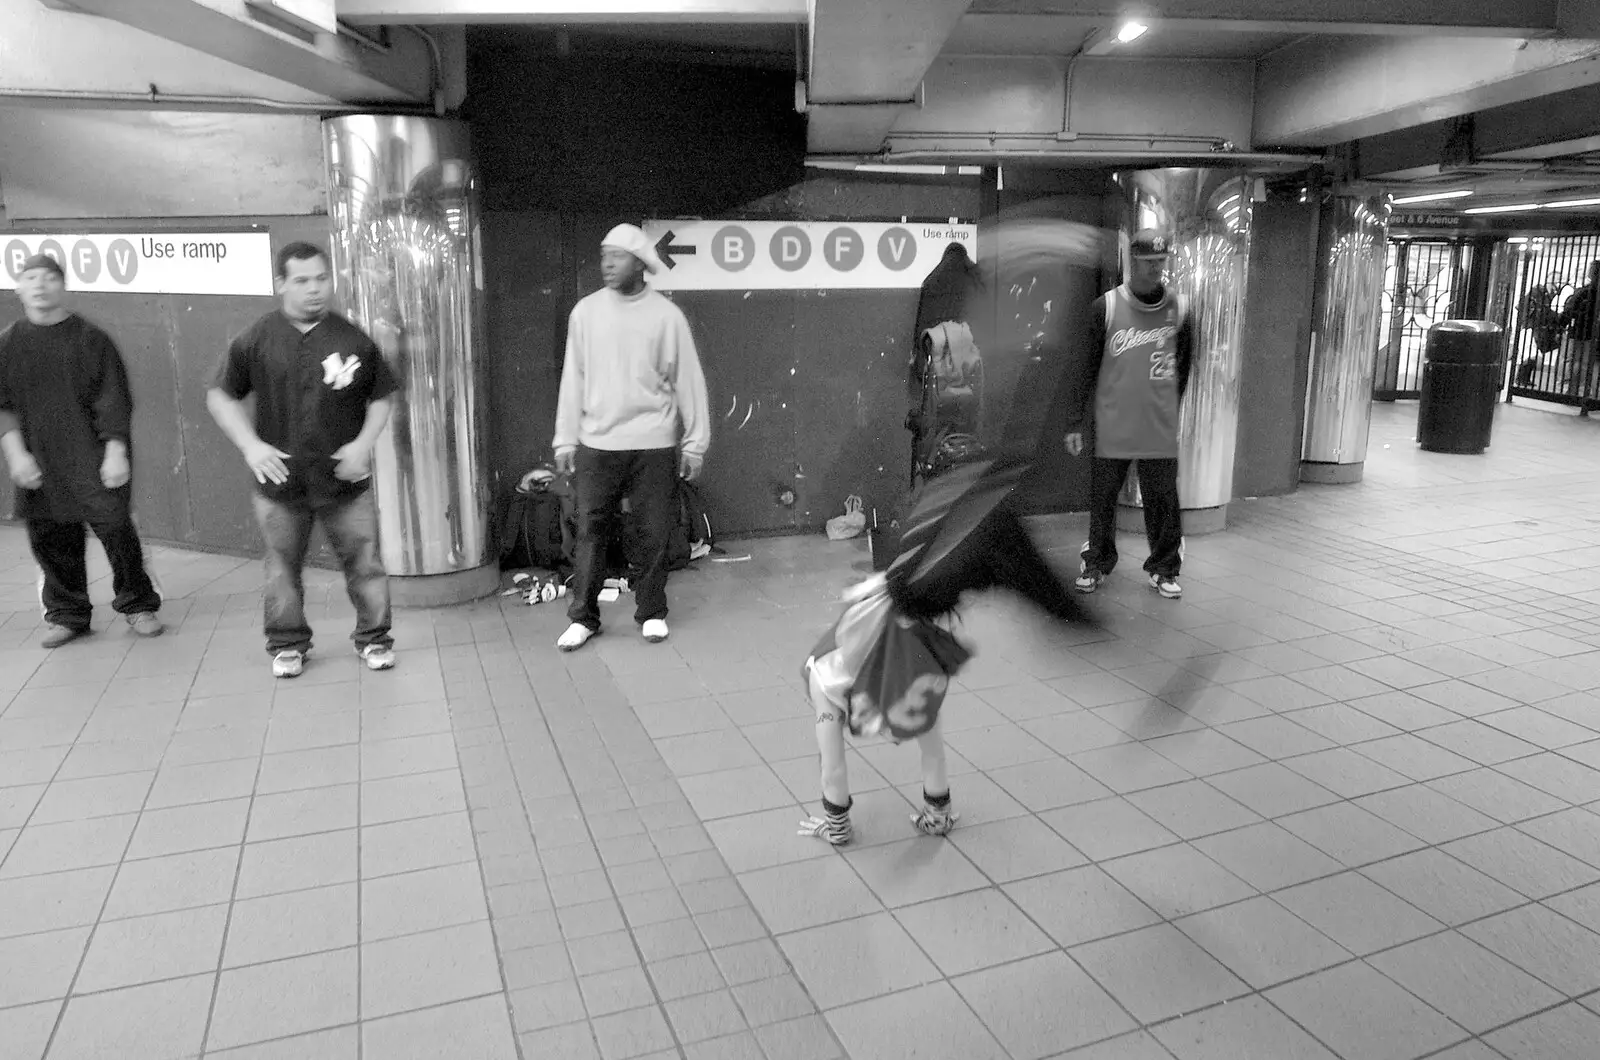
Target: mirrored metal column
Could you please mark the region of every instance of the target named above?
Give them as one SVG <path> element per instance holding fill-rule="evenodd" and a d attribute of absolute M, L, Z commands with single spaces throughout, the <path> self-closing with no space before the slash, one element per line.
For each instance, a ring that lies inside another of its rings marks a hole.
<path fill-rule="evenodd" d="M 1117 180 L 1123 194 L 1122 245 L 1125 270 L 1127 239 L 1140 228 L 1156 228 L 1168 233 L 1173 248 L 1168 283 L 1186 303 L 1193 322 L 1195 343 L 1191 373 L 1181 411 L 1179 450 L 1179 484 L 1186 533 L 1201 533 L 1221 529 L 1226 523 L 1226 507 L 1231 498 L 1240 395 L 1241 334 L 1248 268 L 1254 181 L 1238 170 L 1171 168 L 1119 173 Z M 1132 475 L 1119 500 L 1125 507 L 1141 507 L 1137 476 Z M 1130 520 L 1142 530 L 1141 518 Z"/>
<path fill-rule="evenodd" d="M 1387 196 L 1364 198 L 1340 196 L 1324 205 L 1319 250 L 1301 476 L 1302 482 L 1345 483 L 1361 480 L 1367 449 L 1375 369 L 1378 352 L 1390 207 Z"/>
<path fill-rule="evenodd" d="M 486 474 L 488 437 L 482 266 L 478 232 L 476 179 L 466 127 L 458 122 L 419 117 L 352 115 L 323 122 L 330 209 L 332 266 L 344 312 L 374 338 L 401 382 L 390 425 L 380 441 L 373 471 L 384 563 L 392 576 L 417 579 L 418 603 L 444 603 L 485 594 L 495 588 L 499 577 L 488 551 L 490 492 Z M 395 586 L 397 603 L 407 587 Z"/>

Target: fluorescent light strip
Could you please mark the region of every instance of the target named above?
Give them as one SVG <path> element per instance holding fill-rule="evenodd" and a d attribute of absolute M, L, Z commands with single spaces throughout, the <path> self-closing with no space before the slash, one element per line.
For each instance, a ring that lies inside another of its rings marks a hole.
<path fill-rule="evenodd" d="M 1444 192 L 1437 192 L 1397 198 L 1394 201 L 1396 205 L 1401 205 L 1444 200 L 1467 197 L 1473 194 L 1473 190 L 1456 190 Z"/>
<path fill-rule="evenodd" d="M 1543 204 L 1532 203 L 1514 204 L 1472 208 L 1462 211 L 1467 214 L 1491 214 L 1534 211 L 1543 208 Z"/>
<path fill-rule="evenodd" d="M 1580 199 L 1559 201 L 1544 204 L 1543 208 L 1548 209 L 1583 207 L 1595 206 L 1600 205 L 1600 198 L 1589 198 L 1585 199 Z"/>

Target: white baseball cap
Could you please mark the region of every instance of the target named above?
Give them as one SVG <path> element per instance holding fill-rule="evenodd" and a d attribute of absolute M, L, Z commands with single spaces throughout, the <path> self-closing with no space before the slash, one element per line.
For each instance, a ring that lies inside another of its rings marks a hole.
<path fill-rule="evenodd" d="M 662 263 L 653 246 L 641 228 L 635 225 L 623 223 L 616 226 L 608 232 L 601 242 L 602 247 L 612 247 L 624 250 L 636 257 L 644 266 L 647 272 L 655 273 L 661 270 Z"/>

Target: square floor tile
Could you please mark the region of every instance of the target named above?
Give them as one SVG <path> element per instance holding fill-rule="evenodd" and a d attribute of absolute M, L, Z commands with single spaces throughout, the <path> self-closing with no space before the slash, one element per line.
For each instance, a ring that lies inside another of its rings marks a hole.
<path fill-rule="evenodd" d="M 1142 1023 L 1149 1023 L 1247 993 L 1248 986 L 1170 925 L 1158 925 L 1074 948 L 1070 954 L 1090 975 Z"/>
<path fill-rule="evenodd" d="M 1465 926 L 1462 933 L 1568 995 L 1579 996 L 1600 988 L 1600 935 L 1540 906 L 1526 906 Z"/>
<path fill-rule="evenodd" d="M 237 845 L 243 841 L 251 804 L 249 798 L 206 803 L 160 810 L 146 810 L 140 817 L 126 856 L 132 860 Z"/>
<path fill-rule="evenodd" d="M 1116 793 L 1123 794 L 1190 780 L 1192 776 L 1189 772 L 1139 743 L 1124 743 L 1118 745 L 1072 755 L 1070 761 Z"/>
<path fill-rule="evenodd" d="M 444 1056 L 475 1060 L 516 1060 L 517 1049 L 505 1002 L 500 996 L 492 996 L 366 1022 L 361 1026 L 365 1055 L 394 1060 L 429 1060 Z"/>
<path fill-rule="evenodd" d="M 1128 890 L 1097 866 L 1086 866 L 1046 876 L 1020 881 L 1003 888 L 1009 897 L 1059 944 L 1068 947 L 1153 924 L 1161 918 Z"/>
<path fill-rule="evenodd" d="M 360 869 L 364 879 L 472 861 L 476 859 L 477 853 L 467 813 L 437 816 L 364 827 L 360 830 Z"/>
<path fill-rule="evenodd" d="M 223 801 L 246 797 L 252 794 L 256 784 L 257 762 L 251 758 L 182 766 L 165 766 L 158 772 L 144 808 L 153 810 L 205 802 Z"/>
<path fill-rule="evenodd" d="M 1083 864 L 1086 859 L 1037 818 L 1028 816 L 969 827 L 961 827 L 951 833 L 950 841 L 993 881 L 1000 883 L 1061 870 Z"/>
<path fill-rule="evenodd" d="M 256 796 L 252 807 L 247 837 L 250 843 L 301 835 L 355 828 L 359 822 L 358 808 L 359 798 L 357 784 L 347 784 Z"/>
<path fill-rule="evenodd" d="M 357 889 L 354 884 L 337 885 L 235 902 L 223 961 L 224 967 L 235 967 L 353 946 L 358 943 L 357 926 L 358 922 Z"/>
<path fill-rule="evenodd" d="M 1503 823 L 1513 823 L 1568 808 L 1565 802 L 1495 770 L 1486 769 L 1455 775 L 1428 782 L 1430 787 Z"/>
<path fill-rule="evenodd" d="M 1132 794 L 1127 797 L 1129 802 L 1181 838 L 1192 839 L 1249 825 L 1260 820 L 1258 815 L 1204 782 L 1197 780 Z"/>
<path fill-rule="evenodd" d="M 0 1042 L 6 1051 L 0 1053 L 7 1060 L 32 1060 L 44 1056 L 47 1044 L 55 1028 L 62 1006 L 60 1000 L 0 1010 Z"/>
<path fill-rule="evenodd" d="M 1271 759 L 1279 759 L 1324 750 L 1334 745 L 1327 738 L 1300 725 L 1288 718 L 1277 716 L 1268 716 L 1223 725 L 1220 731 L 1235 741 Z"/>
<path fill-rule="evenodd" d="M 153 770 L 74 780 L 59 780 L 49 785 L 28 821 L 36 825 L 54 824 L 138 812 L 142 807 L 155 775 Z"/>
<path fill-rule="evenodd" d="M 345 745 L 293 751 L 265 755 L 260 761 L 260 773 L 256 790 L 259 795 L 277 794 L 307 789 L 354 784 L 360 780 L 359 747 L 351 743 Z"/>
<path fill-rule="evenodd" d="M 1036 812 L 1103 798 L 1111 794 L 1108 788 L 1068 761 L 1053 755 L 1047 759 L 990 771 L 989 778 L 1028 809 Z M 963 777 L 961 796 L 962 813 L 965 818 L 970 782 Z"/>
<path fill-rule="evenodd" d="M 459 764 L 455 742 L 452 734 L 444 733 L 364 743 L 360 745 L 362 780 L 374 780 L 404 775 L 459 769 Z"/>
<path fill-rule="evenodd" d="M 1052 942 L 1000 890 L 988 889 L 942 899 L 902 909 L 895 916 L 947 977 L 1038 954 L 1054 948 Z"/>
<path fill-rule="evenodd" d="M 988 886 L 989 882 L 953 843 L 936 837 L 919 837 L 901 842 L 845 853 L 845 859 L 884 905 L 892 908 Z M 999 827 L 1008 822 L 1002 822 L 985 828 Z"/>
<path fill-rule="evenodd" d="M 843 858 L 831 857 L 743 874 L 740 881 L 756 909 L 773 932 L 780 933 L 840 920 L 879 910 L 883 906 Z"/>
<path fill-rule="evenodd" d="M 1417 736 L 1482 765 L 1492 765 L 1539 753 L 1541 748 L 1474 719 L 1465 719 L 1417 731 Z"/>
<path fill-rule="evenodd" d="M 663 1013 L 658 1006 L 650 1006 L 598 1018 L 592 1021 L 592 1026 L 603 1060 L 627 1060 L 669 1050 L 674 1042 Z"/>
<path fill-rule="evenodd" d="M 93 868 L 0 881 L 0 938 L 91 925 L 97 921 L 116 872 L 112 865 Z"/>
<path fill-rule="evenodd" d="M 1266 818 L 1275 818 L 1339 801 L 1339 797 L 1278 763 L 1269 763 L 1209 778 L 1210 784 L 1238 802 Z"/>
<path fill-rule="evenodd" d="M 1588 809 L 1573 809 L 1546 817 L 1524 822 L 1518 825 L 1518 829 L 1565 853 L 1575 856 L 1593 866 L 1600 866 L 1600 814 Z"/>
<path fill-rule="evenodd" d="M 1526 899 L 1511 889 L 1439 850 L 1420 851 L 1363 869 L 1364 874 L 1401 898 L 1448 925 L 1455 926 L 1522 904 Z"/>
<path fill-rule="evenodd" d="M 1253 997 L 1192 1015 L 1160 1026 L 1153 1032 L 1178 1060 L 1336 1060 L 1333 1054 L 1262 998 Z"/>
<path fill-rule="evenodd" d="M 1572 759 L 1581 757 L 1586 748 L 1592 750 L 1594 745 L 1585 744 L 1568 750 L 1562 754 L 1544 753 L 1503 763 L 1497 767 L 1500 771 L 1549 794 L 1573 804 L 1581 804 L 1600 800 L 1600 771 Z"/>
<path fill-rule="evenodd" d="M 361 920 L 362 940 L 367 942 L 483 920 L 489 916 L 481 874 L 475 863 L 457 865 L 377 878 L 364 882 L 361 898 Z"/>
<path fill-rule="evenodd" d="M 1355 805 L 1397 826 L 1427 843 L 1438 844 L 1495 829 L 1499 823 L 1475 810 L 1446 796 L 1423 784 L 1417 784 L 1355 799 Z"/>
<path fill-rule="evenodd" d="M 971 1060 L 1005 1060 L 1007 1054 L 948 983 L 937 983 L 829 1012 L 828 1019 L 852 1060 L 887 1060 L 915 1056 L 948 1056 Z"/>
<path fill-rule="evenodd" d="M 1386 859 L 1422 847 L 1421 842 L 1393 825 L 1350 803 L 1337 803 L 1278 819 L 1277 823 L 1295 835 L 1338 860 L 1347 867 L 1357 867 Z"/>
<path fill-rule="evenodd" d="M 361 786 L 361 824 L 374 825 L 422 817 L 462 812 L 466 807 L 461 775 L 455 770 L 440 771 L 364 781 Z"/>
<path fill-rule="evenodd" d="M 1463 1030 L 1369 966 L 1356 961 L 1268 991 L 1266 998 L 1343 1057 L 1358 1057 L 1362 1060 L 1408 1060 L 1440 1049 L 1467 1036 Z"/>
<path fill-rule="evenodd" d="M 1283 890 L 1273 895 L 1274 900 L 1353 953 L 1363 955 L 1433 933 L 1444 927 L 1441 923 L 1358 873 L 1347 873 Z"/>
<path fill-rule="evenodd" d="M 748 1024 L 752 1027 L 759 1027 L 802 1017 L 816 1012 L 816 1005 L 795 976 L 787 973 L 734 986 L 732 992 Z"/>
<path fill-rule="evenodd" d="M 562 979 L 550 983 L 514 990 L 509 994 L 515 1028 L 525 1034 L 584 1020 L 586 1013 L 577 982 L 569 979 Z M 587 1025 L 583 1023 L 584 1031 L 588 1031 Z"/>
<path fill-rule="evenodd" d="M 717 990 L 712 992 L 683 998 L 667 1003 L 665 1007 L 667 1017 L 680 1042 L 690 1044 L 737 1034 L 747 1029 L 747 1024 L 731 992 L 727 990 Z"/>
<path fill-rule="evenodd" d="M 1369 964 L 1474 1034 L 1480 1033 L 1559 1003 L 1563 996 L 1476 943 L 1453 931 L 1433 936 L 1369 958 Z"/>
<path fill-rule="evenodd" d="M 658 995 L 664 1002 L 721 989 L 726 983 L 711 953 L 694 953 L 651 963 L 648 969 Z"/>
<path fill-rule="evenodd" d="M 1337 873 L 1341 868 L 1339 863 L 1275 824 L 1265 822 L 1196 840 L 1193 845 L 1210 858 L 1258 890 L 1266 892 Z"/>
<path fill-rule="evenodd" d="M 131 814 L 62 824 L 33 826 L 23 829 L 12 842 L 9 855 L 0 855 L 0 879 L 68 871 L 118 863 L 121 858 L 138 818 Z"/>
<path fill-rule="evenodd" d="M 255 1043 L 354 1022 L 357 1017 L 357 951 L 354 948 L 224 971 L 219 980 L 207 1046 L 208 1050 Z"/>
<path fill-rule="evenodd" d="M 359 876 L 357 830 L 350 830 L 246 845 L 240 858 L 237 898 L 242 899 L 355 881 Z"/>
<path fill-rule="evenodd" d="M 160 980 L 213 972 L 218 966 L 228 915 L 228 907 L 219 905 L 102 923 L 96 931 L 73 989 L 83 994 Z"/>
<path fill-rule="evenodd" d="M 1135 1028 L 1133 1022 L 1114 1000 L 1065 954 L 1055 952 L 963 976 L 952 982 L 963 998 L 1015 1060 L 1035 1060 L 1087 1042 L 1097 1041 Z"/>
<path fill-rule="evenodd" d="M 794 824 L 811 813 L 793 805 L 741 816 L 723 818 L 706 823 L 706 830 L 731 870 L 738 873 L 832 855 L 831 847 L 821 842 L 796 842 Z M 860 812 L 865 803 L 858 793 L 856 811 L 852 816 L 853 822 L 862 823 L 867 815 Z"/>
<path fill-rule="evenodd" d="M 1261 989 L 1349 960 L 1352 954 L 1264 896 L 1176 921 L 1176 927 L 1255 989 Z"/>
<path fill-rule="evenodd" d="M 1471 865 L 1492 878 L 1533 899 L 1544 898 L 1600 880 L 1600 868 L 1584 863 L 1514 828 L 1503 828 L 1456 841 L 1440 848 L 1445 852 Z"/>
<path fill-rule="evenodd" d="M 701 819 L 707 820 L 790 806 L 794 804 L 794 797 L 768 765 L 759 765 L 738 769 L 728 769 L 682 778 L 681 789 Z"/>
<path fill-rule="evenodd" d="M 215 976 L 208 974 L 73 998 L 69 1001 L 49 1055 L 76 1060 L 94 1060 L 114 1056 L 139 1057 L 184 1057 L 198 1054 L 204 1035 L 207 1014 Z"/>
<path fill-rule="evenodd" d="M 1486 1041 L 1509 1060 L 1588 1060 L 1593 1056 L 1595 1042 L 1600 1040 L 1600 1016 L 1575 1004 L 1569 1004 L 1510 1026 L 1487 1036 Z"/>
<path fill-rule="evenodd" d="M 1208 776 L 1260 764 L 1266 761 L 1261 754 L 1214 729 L 1200 729 L 1193 731 L 1161 736 L 1146 742 L 1147 746 L 1173 761 L 1196 776 Z"/>
<path fill-rule="evenodd" d="M 1284 765 L 1317 784 L 1345 798 L 1354 798 L 1380 791 L 1403 786 L 1411 779 L 1344 746 L 1328 750 L 1285 760 Z"/>
<path fill-rule="evenodd" d="M 1169 919 L 1212 908 L 1253 896 L 1257 891 L 1186 843 L 1102 863 L 1101 867 L 1158 914 Z"/>
<path fill-rule="evenodd" d="M 0 1009 L 60 998 L 66 995 L 90 937 L 90 927 L 82 927 L 0 939 Z"/>
<path fill-rule="evenodd" d="M 1091 859 L 1098 862 L 1175 843 L 1178 837 L 1138 809 L 1122 796 L 1039 814 L 1039 818 Z"/>
<path fill-rule="evenodd" d="M 502 981 L 492 934 L 487 923 L 478 923 L 362 945 L 361 1005 L 363 1018 L 372 1018 L 502 990 Z"/>
<path fill-rule="evenodd" d="M 579 987 L 590 1017 L 597 1017 L 653 1004 L 655 996 L 643 969 L 635 966 L 597 973 L 580 978 Z"/>
<path fill-rule="evenodd" d="M 883 913 L 781 936 L 778 941 L 801 981 L 821 1008 L 828 1009 L 936 980 L 940 974 L 901 925 L 889 914 Z"/>

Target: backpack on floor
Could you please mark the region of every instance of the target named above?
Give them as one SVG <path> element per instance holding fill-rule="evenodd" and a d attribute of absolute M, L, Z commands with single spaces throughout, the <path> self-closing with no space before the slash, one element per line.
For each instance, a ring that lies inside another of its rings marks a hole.
<path fill-rule="evenodd" d="M 676 516 L 669 531 L 667 551 L 667 568 L 672 571 L 685 569 L 695 560 L 711 552 L 715 544 L 711 521 L 706 511 L 698 489 L 682 479 L 677 482 Z M 621 548 L 613 547 L 611 564 L 613 576 L 636 576 L 641 565 L 640 558 L 643 554 L 636 521 L 624 513 L 621 523 Z M 625 570 L 616 571 L 619 557 Z"/>
<path fill-rule="evenodd" d="M 501 543 L 500 568 L 506 570 L 535 567 L 558 572 L 571 567 L 575 529 L 575 516 L 568 476 L 558 475 L 546 468 L 539 468 L 525 476 L 503 504 L 498 538 Z"/>

